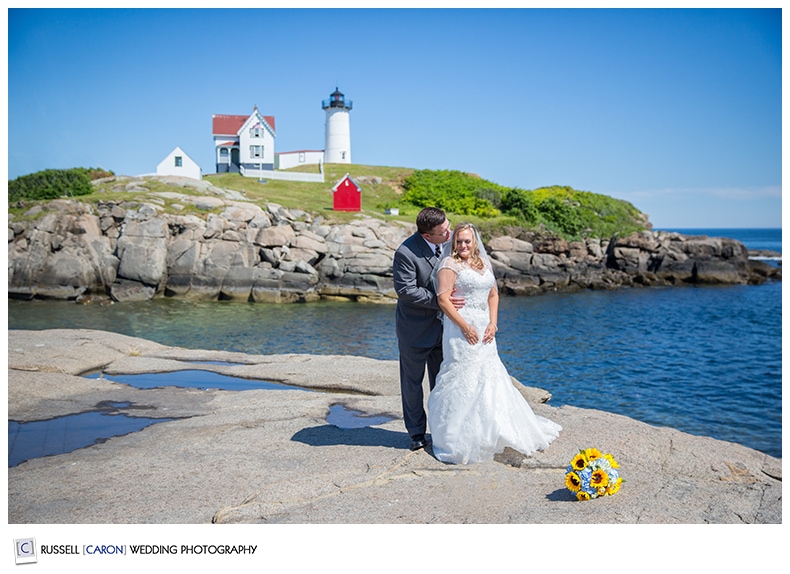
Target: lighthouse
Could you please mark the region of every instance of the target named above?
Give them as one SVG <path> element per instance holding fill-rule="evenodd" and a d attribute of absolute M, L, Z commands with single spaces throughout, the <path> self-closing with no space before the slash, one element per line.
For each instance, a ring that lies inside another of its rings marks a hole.
<path fill-rule="evenodd" d="M 329 100 L 322 100 L 322 108 L 326 113 L 324 163 L 351 163 L 350 127 L 349 122 L 349 113 L 352 108 L 352 101 L 346 101 L 344 95 L 337 89 L 331 94 Z"/>

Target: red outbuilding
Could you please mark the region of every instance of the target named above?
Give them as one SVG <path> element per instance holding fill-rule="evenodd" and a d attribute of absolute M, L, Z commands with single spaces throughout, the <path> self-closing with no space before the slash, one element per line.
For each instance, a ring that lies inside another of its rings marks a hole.
<path fill-rule="evenodd" d="M 333 210 L 338 211 L 361 211 L 361 187 L 352 180 L 347 173 L 332 189 L 333 193 Z"/>

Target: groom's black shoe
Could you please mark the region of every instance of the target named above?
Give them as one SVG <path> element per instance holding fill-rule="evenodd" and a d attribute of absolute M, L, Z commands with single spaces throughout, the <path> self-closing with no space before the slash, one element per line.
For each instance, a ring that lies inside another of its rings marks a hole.
<path fill-rule="evenodd" d="M 424 434 L 419 434 L 411 437 L 411 450 L 414 451 L 425 448 L 428 444 Z"/>

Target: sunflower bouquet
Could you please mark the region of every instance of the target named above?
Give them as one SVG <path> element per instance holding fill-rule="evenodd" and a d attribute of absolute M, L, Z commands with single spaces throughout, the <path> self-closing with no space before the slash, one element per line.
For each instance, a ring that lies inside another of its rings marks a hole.
<path fill-rule="evenodd" d="M 581 450 L 573 458 L 567 468 L 565 478 L 566 487 L 575 494 L 578 500 L 585 500 L 614 494 L 619 490 L 623 480 L 618 471 L 619 465 L 611 454 L 604 454 L 595 448 Z"/>

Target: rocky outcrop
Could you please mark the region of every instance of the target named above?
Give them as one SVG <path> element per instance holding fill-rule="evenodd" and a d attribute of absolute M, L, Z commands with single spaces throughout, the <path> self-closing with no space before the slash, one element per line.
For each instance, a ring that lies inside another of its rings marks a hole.
<path fill-rule="evenodd" d="M 204 196 L 161 192 L 148 194 L 149 202 L 103 201 L 94 206 L 72 200 L 58 200 L 34 207 L 22 218 L 9 220 L 9 297 L 73 299 L 108 296 L 117 301 L 147 300 L 159 296 L 204 300 L 234 300 L 260 302 L 295 302 L 337 298 L 376 302 L 393 302 L 396 298 L 392 283 L 392 259 L 395 250 L 416 226 L 361 216 L 351 223 L 330 225 L 324 218 L 271 203 L 261 206 L 247 201 L 238 193 Z M 492 238 L 487 246 L 502 293 L 527 295 L 559 290 L 604 289 L 632 286 L 758 282 L 781 277 L 779 268 L 749 258 L 745 246 L 734 239 L 684 236 L 676 233 L 646 231 L 621 237 L 573 242 L 532 233 Z M 205 215 L 165 213 L 161 204 L 165 198 L 182 208 L 187 203 L 205 211 Z"/>

